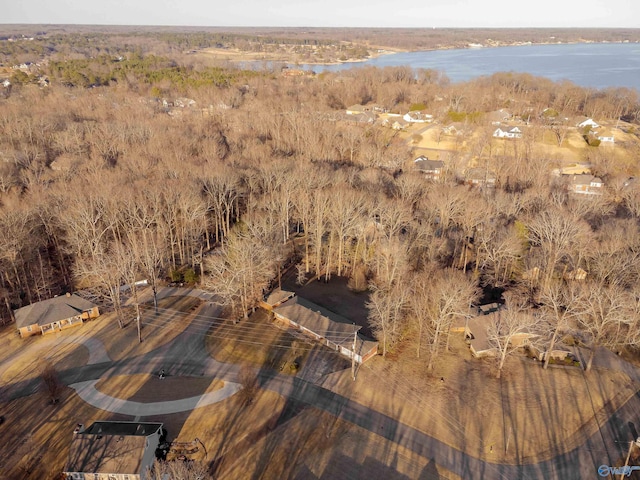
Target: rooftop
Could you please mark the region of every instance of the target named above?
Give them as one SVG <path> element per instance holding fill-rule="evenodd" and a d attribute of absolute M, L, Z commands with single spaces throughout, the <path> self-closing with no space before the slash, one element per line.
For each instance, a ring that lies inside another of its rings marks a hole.
<path fill-rule="evenodd" d="M 96 307 L 95 304 L 75 294 L 68 294 L 37 302 L 18 309 L 14 311 L 17 328 L 21 328 L 32 324 L 45 325 L 58 321 L 70 318 L 81 314 L 85 311 Z"/>
<path fill-rule="evenodd" d="M 143 458 L 147 447 L 147 437 L 162 428 L 162 423 L 112 422 L 96 422 L 83 432 L 74 434 L 70 449 L 69 459 L 65 471 L 72 472 L 117 474 L 139 474 L 142 467 Z"/>

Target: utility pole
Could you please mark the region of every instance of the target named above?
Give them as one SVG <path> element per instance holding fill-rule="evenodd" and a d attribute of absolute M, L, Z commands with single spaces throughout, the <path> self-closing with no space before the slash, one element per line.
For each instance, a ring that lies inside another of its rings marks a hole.
<path fill-rule="evenodd" d="M 141 310 L 140 310 L 138 298 L 137 293 L 137 288 L 134 282 L 133 287 L 135 302 L 137 318 L 137 322 L 138 340 L 140 344 L 142 342 L 141 335 Z"/>
<path fill-rule="evenodd" d="M 352 349 L 352 378 L 354 382 L 356 378 L 355 360 L 356 350 L 357 335 L 357 331 L 358 330 L 354 331 L 354 337 Z"/>

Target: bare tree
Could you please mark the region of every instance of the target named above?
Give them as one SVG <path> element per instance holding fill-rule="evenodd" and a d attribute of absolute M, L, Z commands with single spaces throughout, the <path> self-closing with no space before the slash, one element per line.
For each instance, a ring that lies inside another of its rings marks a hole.
<path fill-rule="evenodd" d="M 577 312 L 580 302 L 580 297 L 577 289 L 574 285 L 563 283 L 560 281 L 546 285 L 542 290 L 540 296 L 540 301 L 542 304 L 542 319 L 546 322 L 547 332 L 550 336 L 544 354 L 544 361 L 543 368 L 547 369 L 554 348 L 562 332 L 570 328 L 571 320 L 577 316 Z"/>
<path fill-rule="evenodd" d="M 404 319 L 404 312 L 407 302 L 407 289 L 402 286 L 392 286 L 378 287 L 372 284 L 370 287 L 373 291 L 366 305 L 369 310 L 368 320 L 378 340 L 382 342 L 383 352 L 383 358 L 387 354 L 389 346 L 393 346 L 400 336 Z"/>
<path fill-rule="evenodd" d="M 222 304 L 232 307 L 232 317 L 236 320 L 238 309 L 242 312 L 242 317 L 247 318 L 249 309 L 255 305 L 269 282 L 275 276 L 276 266 L 282 259 L 282 254 L 270 248 L 274 244 L 267 241 L 270 236 L 265 230 L 259 231 L 259 223 L 249 223 L 237 226 L 226 239 L 222 247 L 215 255 L 209 256 L 207 260 L 209 275 L 204 281 L 205 287 L 219 296 Z M 282 240 L 274 242 L 282 246 Z"/>
<path fill-rule="evenodd" d="M 496 377 L 500 378 L 507 357 L 523 345 L 523 338 L 531 334 L 538 321 L 535 317 L 528 312 L 517 306 L 511 306 L 493 314 L 493 318 L 487 330 L 487 338 L 489 342 L 498 352 L 497 359 L 497 370 Z"/>
<path fill-rule="evenodd" d="M 577 316 L 579 324 L 587 336 L 590 350 L 589 356 L 585 370 L 590 371 L 597 348 L 602 346 L 609 347 L 620 346 L 623 342 L 624 326 L 629 316 L 627 310 L 629 305 L 624 291 L 616 286 L 604 286 L 598 283 L 585 284 L 581 291 L 580 304 L 577 310 Z"/>
<path fill-rule="evenodd" d="M 47 397 L 50 403 L 55 404 L 59 401 L 59 396 L 63 389 L 63 385 L 60 380 L 57 370 L 50 361 L 46 360 L 43 364 L 40 377 L 42 382 L 42 388 L 43 392 Z"/>
<path fill-rule="evenodd" d="M 564 211 L 556 209 L 547 209 L 528 223 L 529 239 L 532 244 L 540 247 L 546 260 L 545 270 L 545 283 L 550 282 L 556 267 L 563 256 L 575 254 L 579 245 L 590 237 L 590 229 L 584 222 L 577 218 L 570 216 Z"/>
<path fill-rule="evenodd" d="M 464 273 L 453 269 L 440 270 L 430 269 L 414 276 L 409 303 L 411 307 L 411 320 L 416 323 L 418 334 L 417 356 L 420 357 L 420 348 L 426 333 L 428 337 L 429 352 L 428 369 L 432 371 L 435 361 L 442 350 L 448 348 L 450 332 L 455 319 L 467 319 L 470 315 L 470 306 L 477 300 L 479 291 L 474 281 L 470 280 Z"/>

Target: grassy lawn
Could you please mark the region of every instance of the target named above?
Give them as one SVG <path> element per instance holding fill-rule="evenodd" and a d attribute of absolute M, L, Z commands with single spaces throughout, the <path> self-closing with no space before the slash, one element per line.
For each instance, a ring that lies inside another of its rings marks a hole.
<path fill-rule="evenodd" d="M 586 374 L 579 368 L 572 367 L 543 370 L 537 362 L 521 357 L 508 358 L 501 381 L 495 378 L 493 361 L 474 359 L 460 335 L 453 335 L 450 352 L 441 356 L 431 376 L 426 370 L 426 360 L 418 360 L 409 345 L 399 351 L 393 360 L 376 357 L 359 370 L 357 381 L 353 383 L 346 372 L 333 373 L 325 379 L 324 386 L 389 415 L 474 456 L 495 462 L 518 463 L 543 460 L 582 444 L 612 412 L 625 403 L 640 387 L 624 373 L 595 367 L 592 373 Z M 470 409 L 470 405 L 483 407 Z M 612 390 L 611 385 L 620 386 Z"/>
<path fill-rule="evenodd" d="M 157 330 L 142 327 L 143 343 L 138 343 L 136 324 L 131 320 L 122 330 L 118 327 L 114 314 L 110 312 L 80 326 L 45 336 L 35 336 L 22 339 L 15 333 L 15 327 L 11 325 L 4 326 L 0 331 L 2 346 L 0 350 L 0 386 L 31 379 L 38 377 L 45 361 L 50 361 L 59 371 L 88 364 L 89 351 L 82 342 L 92 338 L 101 340 L 111 360 L 120 360 L 127 357 L 147 353 L 163 345 L 171 342 L 190 322 L 192 315 L 201 304 L 199 299 L 192 297 L 179 297 L 175 296 L 161 299 L 158 306 L 162 309 L 162 318 L 172 322 L 172 328 Z M 125 309 L 129 318 L 134 316 L 134 308 Z"/>
<path fill-rule="evenodd" d="M 119 328 L 114 314 L 110 313 L 101 317 L 96 320 L 85 325 L 82 329 L 88 327 L 92 330 L 91 335 L 102 341 L 111 359 L 116 360 L 147 353 L 161 346 L 169 343 L 184 330 L 192 319 L 192 315 L 202 303 L 198 298 L 186 296 L 171 296 L 159 300 L 158 304 L 163 322 L 171 322 L 171 328 L 155 329 L 144 326 L 145 317 L 154 315 L 152 303 L 144 304 L 142 310 L 142 344 L 138 341 L 134 307 L 126 307 L 125 312 L 126 324 L 124 328 Z"/>
<path fill-rule="evenodd" d="M 301 411 L 257 441 L 235 458 L 228 456 L 218 470 L 220 478 L 256 478 L 257 472 L 262 472 L 259 478 L 365 478 L 373 480 L 386 480 L 400 478 L 438 478 L 455 480 L 459 477 L 404 448 L 377 435 L 312 407 L 303 407 Z"/>
<path fill-rule="evenodd" d="M 302 368 L 310 350 L 316 346 L 309 341 L 303 340 L 294 336 L 283 327 L 279 328 L 272 320 L 269 312 L 259 309 L 250 316 L 248 321 L 238 323 L 238 335 L 231 336 L 229 327 L 211 327 L 206 340 L 207 349 L 214 358 L 221 362 L 250 365 L 270 368 L 286 374 L 295 374 Z"/>
<path fill-rule="evenodd" d="M 0 403 L 0 414 L 6 418 L 0 428 L 0 434 L 5 441 L 4 447 L 0 451 L 0 480 L 36 479 L 41 480 L 53 479 L 63 468 L 67 460 L 73 430 L 77 423 L 89 424 L 97 420 L 107 420 L 112 419 L 108 413 L 95 409 L 84 402 L 69 388 L 65 388 L 57 405 L 50 405 L 43 395 L 37 394 L 17 399 L 11 402 Z"/>
<path fill-rule="evenodd" d="M 100 379 L 96 385 L 97 389 L 104 394 L 121 399 L 144 403 L 150 403 L 164 401 L 168 401 L 197 396 L 220 389 L 225 385 L 223 381 L 197 377 L 177 377 L 169 376 L 161 380 L 155 375 L 141 374 L 108 377 Z"/>

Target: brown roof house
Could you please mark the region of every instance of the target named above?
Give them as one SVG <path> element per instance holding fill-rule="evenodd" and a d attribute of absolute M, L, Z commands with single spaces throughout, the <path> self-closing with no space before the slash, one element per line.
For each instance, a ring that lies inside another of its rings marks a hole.
<path fill-rule="evenodd" d="M 482 314 L 468 319 L 465 329 L 465 336 L 469 345 L 472 355 L 478 358 L 498 355 L 498 350 L 493 346 L 489 340 L 488 331 L 489 327 L 496 317 L 502 314 L 500 310 L 495 310 L 487 314 Z M 537 336 L 536 334 L 527 330 L 523 330 L 512 337 L 511 342 L 512 346 L 517 347 L 528 347 L 531 339 Z"/>
<path fill-rule="evenodd" d="M 150 423 L 107 421 L 94 422 L 87 430 L 80 426 L 75 433 L 71 444 L 69 457 L 64 473 L 69 480 L 142 480 L 149 478 L 146 471 L 153 465 L 156 456 L 156 451 L 163 436 L 163 423 Z"/>
<path fill-rule="evenodd" d="M 583 195 L 603 195 L 603 181 L 599 178 L 589 174 L 570 175 L 568 188 L 571 193 Z"/>
<path fill-rule="evenodd" d="M 21 337 L 27 337 L 32 335 L 52 333 L 83 324 L 84 320 L 96 318 L 100 315 L 97 305 L 75 294 L 68 294 L 28 305 L 13 311 L 17 327 Z"/>
<path fill-rule="evenodd" d="M 350 359 L 354 358 L 353 344 L 355 338 L 355 362 L 362 363 L 377 354 L 378 343 L 367 339 L 357 332 L 363 327 L 357 325 L 345 318 L 303 298 L 295 296 L 286 301 L 273 309 L 275 317 L 292 327 L 309 336 Z"/>
<path fill-rule="evenodd" d="M 473 186 L 482 189 L 491 189 L 495 188 L 497 179 L 496 174 L 487 169 L 480 167 L 468 169 L 465 173 L 465 184 Z"/>

